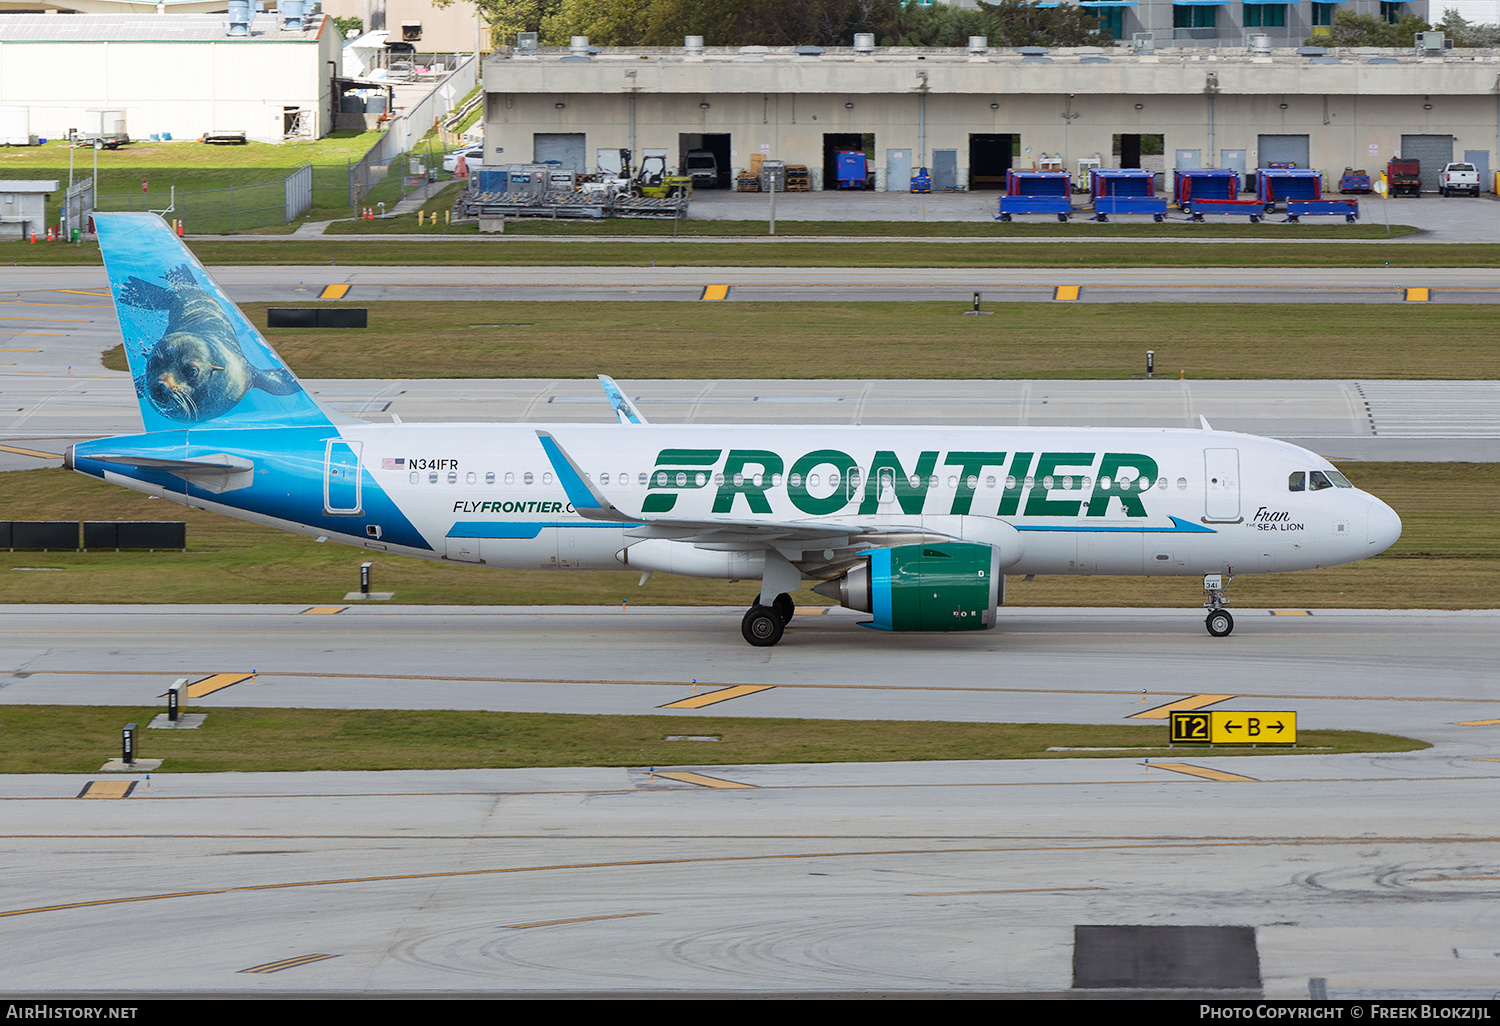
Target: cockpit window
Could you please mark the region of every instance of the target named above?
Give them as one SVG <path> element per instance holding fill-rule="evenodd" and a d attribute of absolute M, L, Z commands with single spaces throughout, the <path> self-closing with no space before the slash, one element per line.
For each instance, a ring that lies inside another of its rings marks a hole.
<path fill-rule="evenodd" d="M 1328 471 L 1327 475 L 1332 481 L 1336 487 L 1345 488 L 1352 488 L 1352 485 L 1345 476 L 1336 471 Z"/>
<path fill-rule="evenodd" d="M 1309 476 L 1309 480 L 1310 490 L 1315 491 L 1335 487 L 1323 471 L 1312 471 Z"/>
<path fill-rule="evenodd" d="M 1291 492 L 1303 492 L 1306 488 L 1305 480 L 1306 478 L 1306 473 L 1302 471 L 1290 473 L 1288 483 L 1288 490 Z"/>

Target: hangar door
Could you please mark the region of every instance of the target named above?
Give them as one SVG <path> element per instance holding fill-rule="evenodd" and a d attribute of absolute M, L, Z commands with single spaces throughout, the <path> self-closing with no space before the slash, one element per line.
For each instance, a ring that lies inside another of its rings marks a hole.
<path fill-rule="evenodd" d="M 1275 164 L 1291 164 L 1298 168 L 1306 169 L 1310 167 L 1310 158 L 1309 135 L 1259 135 L 1256 168 L 1267 168 Z"/>
<path fill-rule="evenodd" d="M 1436 192 L 1439 187 L 1439 177 L 1445 165 L 1453 161 L 1453 135 L 1408 135 L 1402 134 L 1401 139 L 1401 157 L 1420 160 L 1421 189 L 1425 192 Z"/>
<path fill-rule="evenodd" d="M 534 163 L 556 163 L 563 168 L 583 173 L 587 170 L 585 142 L 585 135 L 581 133 L 534 133 Z"/>

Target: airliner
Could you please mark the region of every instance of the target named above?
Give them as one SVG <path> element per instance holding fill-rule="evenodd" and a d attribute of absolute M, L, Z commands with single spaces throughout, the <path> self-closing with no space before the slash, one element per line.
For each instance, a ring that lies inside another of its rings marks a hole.
<path fill-rule="evenodd" d="M 751 646 L 777 645 L 795 612 L 791 594 L 811 579 L 814 592 L 871 615 L 863 625 L 881 631 L 969 631 L 995 628 L 1008 574 L 1204 576 L 1208 634 L 1223 638 L 1234 629 L 1223 586 L 1235 575 L 1324 568 L 1375 556 L 1398 540 L 1402 522 L 1388 504 L 1355 487 L 1324 458 L 1286 442 L 1212 429 L 1151 429 L 901 426 L 654 425 L 610 378 L 599 378 L 616 424 L 374 424 L 336 415 L 322 408 L 159 216 L 118 212 L 94 216 L 145 431 L 70 446 L 64 463 L 78 472 L 181 504 L 373 551 L 511 569 L 618 570 L 761 582 L 741 625 Z"/>

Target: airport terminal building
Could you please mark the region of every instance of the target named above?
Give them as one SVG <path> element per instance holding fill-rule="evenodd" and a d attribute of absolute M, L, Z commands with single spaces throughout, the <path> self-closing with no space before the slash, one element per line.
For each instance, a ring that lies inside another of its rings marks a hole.
<path fill-rule="evenodd" d="M 555 160 L 580 171 L 597 167 L 599 151 L 665 149 L 680 168 L 689 150 L 707 150 L 717 157 L 719 185 L 728 189 L 756 155 L 807 167 L 811 189 L 835 188 L 834 158 L 840 150 L 863 149 L 873 167 L 873 189 L 905 190 L 913 168 L 931 168 L 933 190 L 1000 188 L 1009 168 L 1055 167 L 1075 173 L 1081 161 L 1162 171 L 1180 167 L 1254 168 L 1280 162 L 1322 170 L 1331 188 L 1346 166 L 1376 173 L 1395 154 L 1421 159 L 1425 188 L 1434 189 L 1443 162 L 1468 159 L 1479 166 L 1488 191 L 1500 161 L 1500 50 L 1323 50 L 1301 47 L 1159 48 L 1147 53 L 1133 47 L 999 50 L 975 40 L 969 49 L 703 47 L 690 38 L 683 48 L 598 49 L 579 39 L 571 49 L 496 52 L 484 64 L 486 164 Z"/>

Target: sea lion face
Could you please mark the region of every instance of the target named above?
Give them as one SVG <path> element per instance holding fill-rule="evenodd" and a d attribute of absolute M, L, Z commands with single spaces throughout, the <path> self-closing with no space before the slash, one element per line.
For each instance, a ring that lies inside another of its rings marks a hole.
<path fill-rule="evenodd" d="M 210 337 L 190 331 L 179 330 L 165 335 L 153 348 L 147 363 L 145 384 L 152 403 L 164 416 L 176 421 L 197 422 L 221 416 L 235 406 L 251 387 L 251 372 L 237 346 L 227 346 Z"/>

